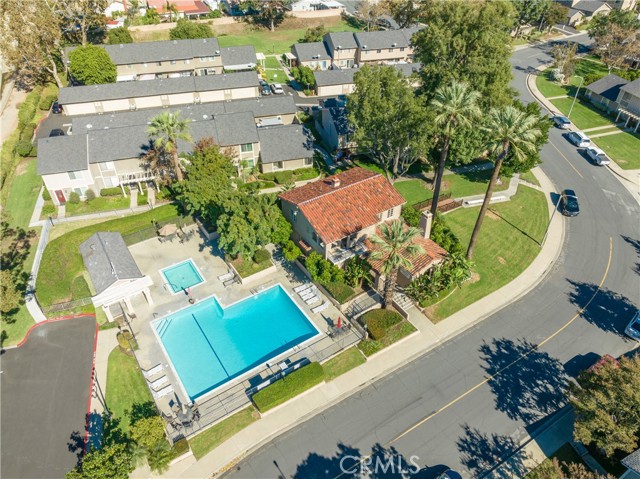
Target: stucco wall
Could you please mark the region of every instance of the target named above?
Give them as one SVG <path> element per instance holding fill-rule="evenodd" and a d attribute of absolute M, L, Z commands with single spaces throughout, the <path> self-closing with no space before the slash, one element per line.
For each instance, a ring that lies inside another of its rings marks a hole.
<path fill-rule="evenodd" d="M 350 84 L 345 84 L 326 86 L 317 87 L 316 90 L 318 96 L 334 96 L 352 94 L 355 90 L 355 84 L 349 83 Z"/>
<path fill-rule="evenodd" d="M 313 165 L 305 165 L 305 159 L 297 159 L 293 160 L 283 161 L 284 168 L 280 169 L 274 169 L 274 163 L 269 163 L 265 164 L 261 163 L 260 166 L 262 172 L 267 173 L 288 170 L 293 170 L 306 167 L 310 167 Z"/>

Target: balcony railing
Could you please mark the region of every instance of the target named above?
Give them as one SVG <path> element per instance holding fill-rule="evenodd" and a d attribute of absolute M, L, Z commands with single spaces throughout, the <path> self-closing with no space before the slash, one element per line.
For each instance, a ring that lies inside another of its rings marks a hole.
<path fill-rule="evenodd" d="M 124 184 L 142 181 L 148 181 L 152 180 L 156 177 L 152 172 L 148 171 L 139 171 L 141 172 L 130 173 L 118 175 L 119 183 Z"/>
<path fill-rule="evenodd" d="M 341 264 L 354 256 L 364 254 L 367 250 L 366 246 L 362 243 L 358 243 L 351 248 L 340 247 L 334 248 L 331 252 L 328 259 L 334 264 Z"/>

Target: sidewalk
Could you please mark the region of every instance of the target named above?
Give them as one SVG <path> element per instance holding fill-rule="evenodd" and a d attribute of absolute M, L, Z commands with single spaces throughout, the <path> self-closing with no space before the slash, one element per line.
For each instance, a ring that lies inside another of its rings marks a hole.
<path fill-rule="evenodd" d="M 389 374 L 464 331 L 516 300 L 537 286 L 550 270 L 560 253 L 564 237 L 564 223 L 561 215 L 554 215 L 547 240 L 535 260 L 518 278 L 493 293 L 435 325 L 426 320 L 419 312 L 410 309 L 411 319 L 416 321 L 417 332 L 381 352 L 370 357 L 367 362 L 328 383 L 324 383 L 265 414 L 258 420 L 223 443 L 200 460 L 186 467 L 179 462 L 171 467 L 162 477 L 207 478 L 217 471 L 227 470 L 244 457 L 279 435 L 336 404 L 347 397 L 365 388 L 382 377 Z M 532 170 L 546 193 L 557 190 L 540 169 Z M 550 212 L 554 207 L 547 193 L 547 200 Z M 416 314 L 422 316 L 418 320 Z"/>
<path fill-rule="evenodd" d="M 53 220 L 54 224 L 82 221 L 87 220 L 104 218 L 123 217 L 131 214 L 144 212 L 149 210 L 149 205 L 144 205 L 135 207 L 108 211 L 82 215 L 59 217 Z M 33 221 L 35 216 L 35 211 L 32 217 L 32 222 L 28 225 L 31 227 L 38 226 L 42 226 L 50 220 L 43 220 Z M 156 205 L 157 206 L 161 206 L 164 204 Z M 36 202 L 36 210 L 38 204 Z"/>
<path fill-rule="evenodd" d="M 607 168 L 614 173 L 621 183 L 632 195 L 640 204 L 640 170 L 623 170 L 615 161 L 611 161 Z M 538 90 L 536 83 L 536 75 L 529 74 L 526 81 L 527 87 L 534 98 L 554 116 L 563 114 Z M 548 67 L 548 64 L 538 66 L 537 70 L 543 70 Z M 571 131 L 578 129 L 572 125 Z M 596 142 L 591 143 L 597 146 Z"/>

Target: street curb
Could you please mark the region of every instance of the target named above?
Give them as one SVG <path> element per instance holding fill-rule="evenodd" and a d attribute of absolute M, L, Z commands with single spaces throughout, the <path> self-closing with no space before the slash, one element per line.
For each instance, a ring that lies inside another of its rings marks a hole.
<path fill-rule="evenodd" d="M 8 350 L 12 349 L 16 349 L 24 345 L 27 341 L 29 337 L 33 330 L 42 325 L 58 322 L 66 320 L 79 318 L 84 317 L 94 317 L 95 320 L 95 314 L 87 313 L 83 313 L 78 315 L 63 316 L 55 318 L 48 319 L 44 321 L 37 322 L 31 326 L 21 341 L 14 345 L 0 347 L 0 351 Z"/>

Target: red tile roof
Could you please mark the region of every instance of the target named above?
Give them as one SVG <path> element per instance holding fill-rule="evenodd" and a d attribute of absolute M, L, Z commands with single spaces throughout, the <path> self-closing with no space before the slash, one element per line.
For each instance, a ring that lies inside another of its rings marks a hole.
<path fill-rule="evenodd" d="M 414 238 L 412 242 L 421 246 L 424 252 L 413 256 L 409 255 L 403 251 L 403 255 L 413 263 L 410 272 L 412 276 L 419 276 L 429 269 L 434 263 L 438 263 L 449 254 L 443 248 L 433 241 L 420 235 Z M 374 270 L 381 272 L 382 265 L 388 255 L 384 254 L 378 259 L 367 258 L 370 264 Z M 375 251 L 380 247 L 366 239 L 365 244 L 369 251 Z M 376 228 L 376 235 L 381 236 L 380 228 Z"/>
<path fill-rule="evenodd" d="M 379 214 L 405 203 L 404 199 L 383 175 L 361 168 L 353 168 L 341 173 L 280 194 L 280 198 L 298 206 L 300 210 L 323 241 L 328 244 L 380 222 Z M 339 186 L 333 186 L 332 182 L 336 179 L 340 182 Z"/>

